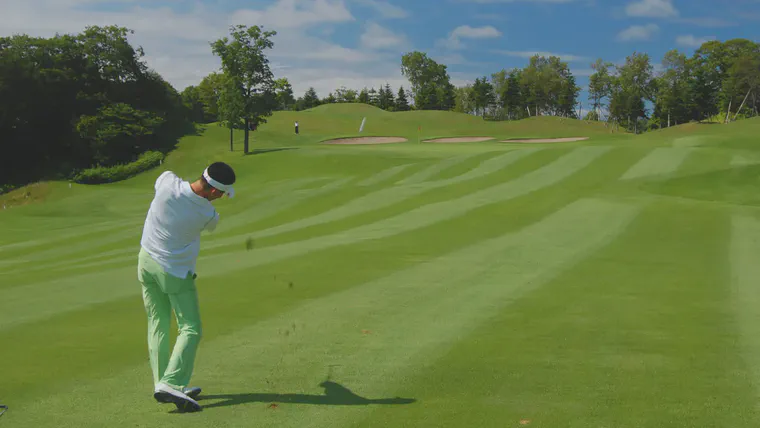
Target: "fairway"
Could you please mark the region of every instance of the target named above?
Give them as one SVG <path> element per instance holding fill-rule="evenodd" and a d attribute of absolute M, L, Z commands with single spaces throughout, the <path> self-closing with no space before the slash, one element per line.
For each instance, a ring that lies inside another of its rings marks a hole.
<path fill-rule="evenodd" d="M 760 273 L 759 120 L 755 118 L 724 125 L 686 125 L 636 136 L 607 129 L 602 123 L 546 117 L 492 123 L 469 115 L 437 111 L 390 113 L 362 105 L 328 105 L 302 112 L 278 112 L 251 136 L 252 153 L 243 155 L 240 134 L 231 152 L 228 131 L 212 123 L 182 141 L 161 166 L 122 182 L 90 186 L 51 181 L 1 195 L 0 272 L 0 403 L 8 406 L 0 427 L 402 427 L 760 427 Z M 237 171 L 236 198 L 214 202 L 222 218 L 215 233 L 202 235 L 197 277 L 203 333 L 191 385 L 203 387 L 200 413 L 182 414 L 154 401 L 137 264 L 142 226 L 159 174 L 169 169 L 191 182 L 213 161 L 227 161 Z M 383 144 L 347 144 L 358 137 L 394 137 Z"/>

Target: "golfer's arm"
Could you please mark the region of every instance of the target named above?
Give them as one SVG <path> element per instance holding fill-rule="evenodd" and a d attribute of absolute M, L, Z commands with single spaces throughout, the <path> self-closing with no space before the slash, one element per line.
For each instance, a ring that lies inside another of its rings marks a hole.
<path fill-rule="evenodd" d="M 218 224 L 220 218 L 218 213 L 215 213 L 212 219 L 207 222 L 203 229 L 209 232 L 213 232 L 216 228 Z"/>

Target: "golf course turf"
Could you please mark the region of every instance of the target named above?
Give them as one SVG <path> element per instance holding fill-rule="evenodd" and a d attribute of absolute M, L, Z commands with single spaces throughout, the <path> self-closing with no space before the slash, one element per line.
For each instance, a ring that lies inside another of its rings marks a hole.
<path fill-rule="evenodd" d="M 434 111 L 389 113 L 363 105 L 325 105 L 305 112 L 279 112 L 251 135 L 251 154 L 242 154 L 242 134 L 235 133 L 234 152 L 229 150 L 229 131 L 214 124 L 203 125 L 199 135 L 184 137 L 162 166 L 122 182 L 90 186 L 60 182 L 40 183 L 0 196 L 0 287 L 0 403 L 8 406 L 0 427 L 204 426 L 339 427 L 760 427 L 760 195 L 760 119 L 749 119 L 725 125 L 689 124 L 635 136 L 583 121 L 544 117 L 512 122 L 486 122 L 474 116 Z M 155 403 L 146 345 L 147 328 L 136 268 L 142 225 L 158 174 L 169 169 L 190 182 L 217 159 L 231 164 L 237 171 L 236 198 L 214 202 L 222 218 L 215 233 L 202 235 L 197 284 L 204 330 L 191 385 L 202 387 L 202 413 L 176 414 L 173 405 Z M 401 137 L 406 142 L 372 145 L 332 145 L 323 141 L 360 137 Z M 558 144 L 504 144 L 506 140 L 580 137 L 589 139 Z M 489 136 L 487 141 L 426 145 L 432 139 Z"/>

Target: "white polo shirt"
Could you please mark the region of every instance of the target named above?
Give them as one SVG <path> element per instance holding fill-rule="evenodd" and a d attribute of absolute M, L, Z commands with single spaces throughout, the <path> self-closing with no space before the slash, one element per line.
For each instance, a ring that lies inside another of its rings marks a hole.
<path fill-rule="evenodd" d="M 181 179 L 171 171 L 166 171 L 159 176 L 155 183 L 155 196 L 146 217 L 141 242 L 142 248 L 171 275 L 181 278 L 194 274 L 200 247 L 200 233 L 204 230 L 213 231 L 218 224 L 219 216 L 210 202 L 192 191 L 190 183 Z"/>

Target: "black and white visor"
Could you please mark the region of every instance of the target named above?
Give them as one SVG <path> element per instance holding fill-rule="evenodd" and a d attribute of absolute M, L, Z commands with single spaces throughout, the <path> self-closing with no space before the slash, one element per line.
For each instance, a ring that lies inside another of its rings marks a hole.
<path fill-rule="evenodd" d="M 207 182 L 213 187 L 217 189 L 226 193 L 228 197 L 233 198 L 235 194 L 234 190 L 232 185 L 228 185 L 221 183 L 213 179 L 209 174 L 207 167 L 206 170 L 202 173 Z"/>

